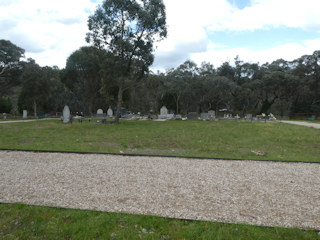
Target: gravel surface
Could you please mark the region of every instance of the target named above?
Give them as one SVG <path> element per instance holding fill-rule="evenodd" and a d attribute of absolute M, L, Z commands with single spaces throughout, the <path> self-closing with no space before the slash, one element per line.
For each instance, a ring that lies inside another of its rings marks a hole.
<path fill-rule="evenodd" d="M 320 124 L 318 123 L 309 122 L 297 121 L 282 121 L 280 122 L 291 124 L 298 125 L 302 126 L 311 127 L 315 128 L 320 129 Z"/>
<path fill-rule="evenodd" d="M 118 212 L 144 214 L 168 217 L 238 223 L 245 223 L 257 225 L 308 228 L 320 230 L 320 164 L 242 161 L 208 160 L 156 157 L 133 157 L 109 155 L 49 153 L 39 153 L 16 151 L 0 151 L 0 202 L 9 203 L 20 203 L 81 209 L 91 209 L 112 212 Z"/>

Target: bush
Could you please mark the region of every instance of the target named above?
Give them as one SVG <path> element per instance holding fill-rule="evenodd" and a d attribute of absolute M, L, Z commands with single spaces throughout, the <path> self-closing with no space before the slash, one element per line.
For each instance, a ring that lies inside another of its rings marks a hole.
<path fill-rule="evenodd" d="M 0 112 L 5 113 L 9 113 L 11 111 L 12 107 L 12 103 L 10 99 L 9 98 L 1 97 L 0 100 Z"/>

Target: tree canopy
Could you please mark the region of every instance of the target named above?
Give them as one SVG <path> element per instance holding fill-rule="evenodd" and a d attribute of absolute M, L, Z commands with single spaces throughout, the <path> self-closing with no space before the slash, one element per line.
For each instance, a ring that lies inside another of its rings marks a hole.
<path fill-rule="evenodd" d="M 89 31 L 86 38 L 87 42 L 91 43 L 99 49 L 103 49 L 113 54 L 112 67 L 105 73 L 110 75 L 117 83 L 118 90 L 117 105 L 117 109 L 115 122 L 118 123 L 123 94 L 126 88 L 130 88 L 137 81 L 137 77 L 143 76 L 143 74 L 153 62 L 154 58 L 152 53 L 154 41 L 163 39 L 167 35 L 165 6 L 162 0 L 105 0 L 97 9 L 94 14 L 89 17 L 88 24 Z"/>
<path fill-rule="evenodd" d="M 4 94 L 4 92 L 10 90 L 8 89 L 18 83 L 18 76 L 22 68 L 22 66 L 20 60 L 24 55 L 25 50 L 19 47 L 7 40 L 3 40 L 0 40 L 0 96 Z"/>

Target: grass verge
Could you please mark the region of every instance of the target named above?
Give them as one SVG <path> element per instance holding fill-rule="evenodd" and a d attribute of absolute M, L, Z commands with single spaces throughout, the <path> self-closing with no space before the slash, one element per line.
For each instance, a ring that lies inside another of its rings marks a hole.
<path fill-rule="evenodd" d="M 56 208 L 31 206 L 18 204 L 0 204 L 0 238 L 3 239 L 244 239 L 248 240 L 253 239 L 264 239 L 268 240 L 277 239 L 299 240 L 308 239 L 320 239 L 320 235 L 315 231 L 308 231 L 296 229 L 260 227 L 241 224 L 230 224 L 199 221 L 194 221 L 171 219 L 152 216 L 134 215 L 81 210 L 75 210 Z"/>
<path fill-rule="evenodd" d="M 320 162 L 320 131 L 316 129 L 280 123 L 246 122 L 234 122 L 220 121 L 213 122 L 191 121 L 170 121 L 164 122 L 142 121 L 123 121 L 118 125 L 101 125 L 87 122 L 68 124 L 63 124 L 58 121 L 39 121 L 35 122 L 4 124 L 0 125 L 1 136 L 0 141 L 0 149 L 36 150 L 90 152 L 139 154 L 221 158 L 261 160 Z"/>

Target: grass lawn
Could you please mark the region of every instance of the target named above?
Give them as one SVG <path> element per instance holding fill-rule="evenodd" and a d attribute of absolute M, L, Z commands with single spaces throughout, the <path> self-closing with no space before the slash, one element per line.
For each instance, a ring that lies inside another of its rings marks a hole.
<path fill-rule="evenodd" d="M 320 162 L 320 131 L 317 129 L 280 123 L 217 121 L 213 122 L 193 121 L 168 121 L 164 122 L 142 121 L 123 121 L 118 125 L 102 125 L 86 122 L 81 124 L 76 121 L 72 124 L 63 124 L 56 120 L 42 121 L 22 123 L 0 124 L 0 149 L 41 150 L 86 152 L 118 153 L 122 152 L 130 154 L 164 155 L 198 157 L 227 158 L 258 160 L 271 160 L 294 161 Z"/>
<path fill-rule="evenodd" d="M 309 239 L 311 240 L 320 239 L 320 235 L 315 231 L 307 231 L 296 229 L 274 228 L 253 226 L 241 224 L 229 224 L 200 221 L 192 221 L 172 219 L 151 216 L 135 215 L 112 213 L 105 213 L 93 211 L 63 209 L 22 205 L 18 204 L 0 204 L 0 238 L 3 239 L 242 239 L 246 240 L 255 239 L 263 239 L 267 240 L 278 239 L 298 240 Z"/>

